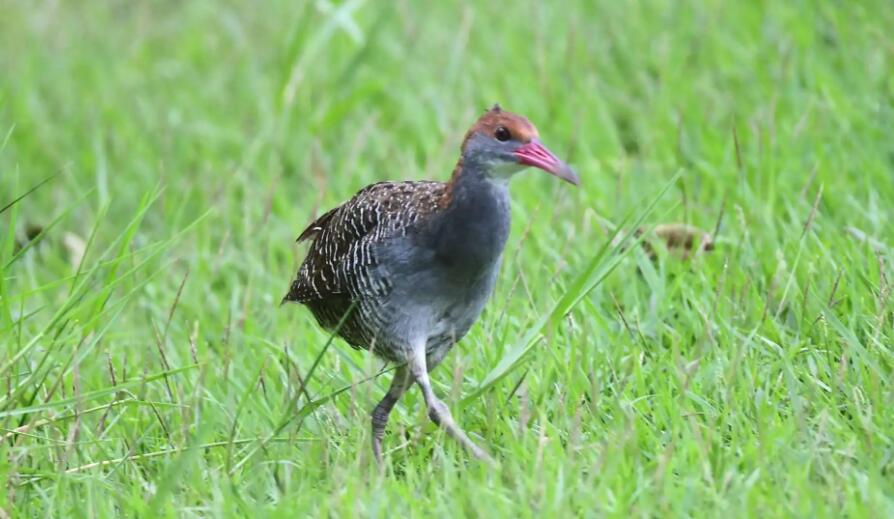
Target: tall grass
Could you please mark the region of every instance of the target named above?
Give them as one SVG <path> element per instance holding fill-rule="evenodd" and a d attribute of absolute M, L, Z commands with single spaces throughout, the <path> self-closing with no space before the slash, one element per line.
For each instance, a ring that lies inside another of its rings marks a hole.
<path fill-rule="evenodd" d="M 668 1 L 477 3 L 270 2 L 101 3 L 8 1 L 0 18 L 0 449 L 0 516 L 385 516 L 888 516 L 894 513 L 892 245 L 894 241 L 894 75 L 894 13 L 886 3 Z M 383 363 L 330 338 L 300 306 L 277 306 L 305 251 L 293 239 L 310 219 L 374 180 L 448 178 L 464 130 L 493 102 L 531 117 L 546 143 L 575 166 L 584 181 L 577 191 L 530 171 L 513 182 L 513 229 L 496 292 L 480 321 L 433 375 L 436 390 L 453 406 L 457 420 L 501 462 L 495 471 L 475 463 L 428 420 L 418 392 L 412 389 L 394 411 L 385 440 L 386 471 L 376 471 L 369 448 L 368 413 L 388 387 Z M 685 261 L 661 251 L 653 262 L 630 230 L 678 220 L 715 232 L 716 250 Z"/>

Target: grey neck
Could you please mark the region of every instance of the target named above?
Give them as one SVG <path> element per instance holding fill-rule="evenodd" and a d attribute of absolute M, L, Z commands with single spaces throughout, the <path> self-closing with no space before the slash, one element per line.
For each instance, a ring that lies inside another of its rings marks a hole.
<path fill-rule="evenodd" d="M 490 267 L 498 261 L 508 237 L 510 225 L 510 207 L 507 179 L 493 178 L 482 168 L 466 166 L 456 177 L 452 187 L 450 204 L 442 214 L 434 228 L 434 242 L 436 254 L 441 258 L 461 269 L 476 269 Z"/>

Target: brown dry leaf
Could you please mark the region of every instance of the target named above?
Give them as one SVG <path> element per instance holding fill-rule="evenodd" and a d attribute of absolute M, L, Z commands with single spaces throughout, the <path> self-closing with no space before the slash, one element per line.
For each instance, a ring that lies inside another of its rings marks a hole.
<path fill-rule="evenodd" d="M 681 259 L 687 259 L 692 256 L 713 250 L 715 245 L 713 237 L 709 233 L 694 226 L 682 223 L 657 224 L 651 231 L 646 227 L 641 227 L 634 232 L 636 237 L 648 233 L 641 243 L 644 249 L 651 259 L 657 259 L 657 253 L 651 242 L 656 238 L 662 242 L 669 252 Z M 615 244 L 619 243 L 624 237 L 625 233 L 621 232 L 615 240 Z"/>
<path fill-rule="evenodd" d="M 710 251 L 714 249 L 714 242 L 713 238 L 709 233 L 691 225 L 680 223 L 673 223 L 671 224 L 659 224 L 654 228 L 653 233 L 662 240 L 670 251 L 681 254 L 683 259 L 687 258 L 692 254 L 696 255 L 706 251 Z M 644 232 L 641 228 L 639 232 Z"/>

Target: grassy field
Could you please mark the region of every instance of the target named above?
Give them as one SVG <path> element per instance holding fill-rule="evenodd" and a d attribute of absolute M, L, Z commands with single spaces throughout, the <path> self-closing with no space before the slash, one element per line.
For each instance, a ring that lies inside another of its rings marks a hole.
<path fill-rule="evenodd" d="M 894 12 L 888 2 L 677 2 L 666 0 L 551 2 L 315 2 L 68 2 L 4 1 L 0 18 L 0 208 L 29 192 L 0 215 L 0 517 L 223 516 L 631 516 L 890 517 L 894 514 L 894 41 Z M 459 422 L 500 461 L 493 471 L 475 462 L 427 420 L 421 396 L 415 387 L 394 411 L 386 438 L 386 470 L 380 475 L 371 460 L 367 415 L 388 386 L 382 363 L 327 336 L 301 306 L 277 306 L 305 251 L 293 239 L 310 219 L 374 180 L 448 178 L 465 128 L 493 102 L 532 118 L 547 144 L 576 167 L 583 180 L 578 190 L 533 171 L 513 182 L 513 228 L 496 293 L 479 322 L 432 377 Z M 717 249 L 690 262 L 662 253 L 653 264 L 639 247 L 609 246 L 615 228 L 629 229 L 684 221 L 716 233 Z"/>

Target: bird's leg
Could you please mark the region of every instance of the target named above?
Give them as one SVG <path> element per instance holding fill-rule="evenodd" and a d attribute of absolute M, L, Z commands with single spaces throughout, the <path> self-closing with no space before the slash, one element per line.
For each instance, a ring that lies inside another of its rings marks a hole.
<path fill-rule="evenodd" d="M 394 406 L 410 385 L 411 379 L 406 365 L 401 365 L 396 368 L 390 388 L 383 398 L 372 411 L 372 448 L 377 463 L 381 465 L 382 459 L 382 449 L 381 445 L 389 415 Z"/>
<path fill-rule="evenodd" d="M 422 390 L 424 399 L 428 409 L 429 417 L 437 424 L 443 428 L 463 446 L 477 458 L 492 462 L 491 458 L 484 450 L 477 446 L 455 422 L 446 404 L 435 396 L 429 379 L 426 361 L 424 342 L 422 346 L 413 349 L 408 360 L 408 366 L 412 377 Z"/>

